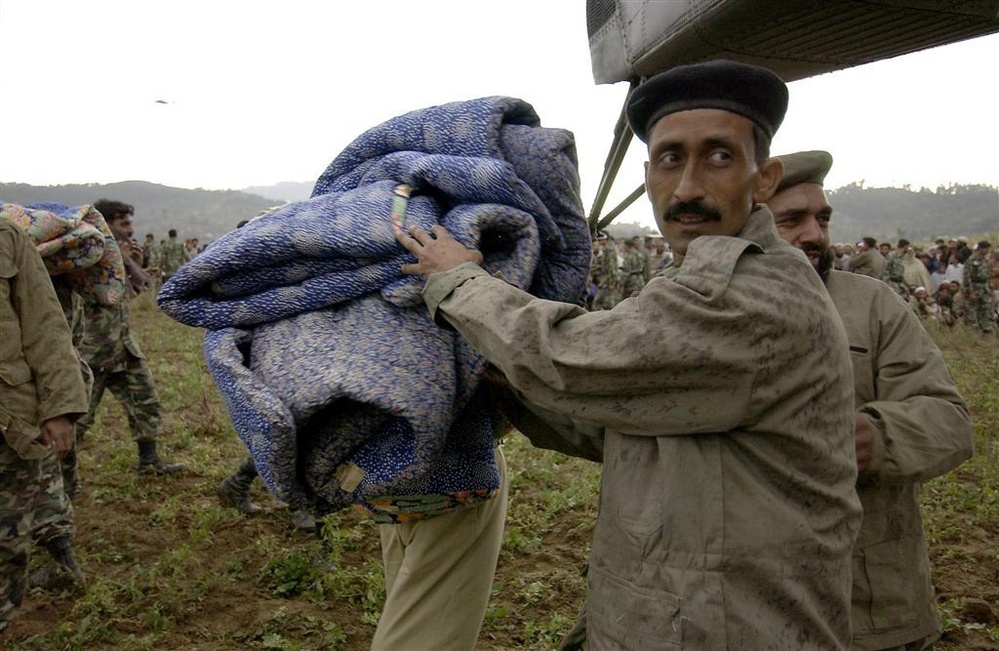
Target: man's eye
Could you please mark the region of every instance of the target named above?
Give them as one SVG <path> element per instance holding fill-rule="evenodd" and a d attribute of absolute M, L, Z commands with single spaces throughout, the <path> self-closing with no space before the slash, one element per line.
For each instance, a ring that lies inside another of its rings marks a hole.
<path fill-rule="evenodd" d="M 733 159 L 731 155 L 728 151 L 722 150 L 714 150 L 710 156 L 710 160 L 715 163 L 724 163 L 728 162 Z"/>
<path fill-rule="evenodd" d="M 658 160 L 659 164 L 666 165 L 676 165 L 679 161 L 679 156 L 674 152 L 668 152 L 659 156 Z"/>

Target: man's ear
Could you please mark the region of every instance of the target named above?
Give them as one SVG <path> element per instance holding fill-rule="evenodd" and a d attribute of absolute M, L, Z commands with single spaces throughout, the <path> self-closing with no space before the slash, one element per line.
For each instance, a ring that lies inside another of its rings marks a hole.
<path fill-rule="evenodd" d="M 783 176 L 783 164 L 778 158 L 768 158 L 760 167 L 754 192 L 754 201 L 757 203 L 763 203 L 770 199 L 774 194 Z"/>
<path fill-rule="evenodd" d="M 648 178 L 650 162 L 645 160 L 644 165 L 644 170 L 645 174 L 644 179 L 645 192 L 647 197 L 651 200 L 652 198 L 649 188 Z"/>

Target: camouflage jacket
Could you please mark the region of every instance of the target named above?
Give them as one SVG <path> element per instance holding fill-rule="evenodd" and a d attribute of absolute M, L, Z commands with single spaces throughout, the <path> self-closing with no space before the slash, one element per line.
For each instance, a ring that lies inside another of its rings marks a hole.
<path fill-rule="evenodd" d="M 633 293 L 638 291 L 644 286 L 646 279 L 646 262 L 645 257 L 642 252 L 636 249 L 630 249 L 624 253 L 621 273 L 622 279 L 622 289 L 625 297 L 629 296 Z"/>
<path fill-rule="evenodd" d="M 619 281 L 618 256 L 616 250 L 613 246 L 608 245 L 602 248 L 597 258 L 597 269 L 598 273 L 597 282 L 600 287 L 615 287 Z"/>
<path fill-rule="evenodd" d="M 591 648 L 791 649 L 848 648 L 851 553 L 860 524 L 853 431 L 853 381 L 846 336 L 828 293 L 802 254 L 778 238 L 769 209 L 760 208 L 736 237 L 701 236 L 692 241 L 683 260 L 611 310 L 588 312 L 574 305 L 536 299 L 469 263 L 430 277 L 422 293 L 433 316 L 452 325 L 475 349 L 504 373 L 514 390 L 559 424 L 591 437 L 603 460 L 600 504 L 589 564 L 587 635 Z"/>
<path fill-rule="evenodd" d="M 984 258 L 980 258 L 976 256 L 971 256 L 964 265 L 963 284 L 963 288 L 965 293 L 968 298 L 976 298 L 982 295 L 987 295 L 990 291 L 990 276 L 991 274 L 988 259 Z"/>
<path fill-rule="evenodd" d="M 173 275 L 184 263 L 186 259 L 186 252 L 183 244 L 175 239 L 169 239 L 162 248 L 160 254 L 159 265 L 163 273 L 168 277 Z"/>
<path fill-rule="evenodd" d="M 68 326 L 45 267 L 30 239 L 12 223 L 0 220 L 0 343 L 0 426 L 6 443 L 23 458 L 42 458 L 49 450 L 38 442 L 40 423 L 58 416 L 68 416 L 74 419 L 88 410 L 89 403 Z"/>
<path fill-rule="evenodd" d="M 902 258 L 898 253 L 893 252 L 884 258 L 884 264 L 880 280 L 890 284 L 901 284 L 904 280 L 904 266 Z"/>
<path fill-rule="evenodd" d="M 141 358 L 145 357 L 130 334 L 130 299 L 124 298 L 115 305 L 109 306 L 100 305 L 93 297 L 84 296 L 83 301 L 85 317 L 85 333 L 79 348 L 81 354 L 94 373 L 108 373 L 123 370 L 130 356 Z"/>

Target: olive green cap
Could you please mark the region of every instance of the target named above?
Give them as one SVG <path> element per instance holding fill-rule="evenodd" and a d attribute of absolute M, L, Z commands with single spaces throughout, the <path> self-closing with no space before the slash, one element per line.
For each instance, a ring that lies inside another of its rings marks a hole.
<path fill-rule="evenodd" d="M 778 193 L 792 186 L 802 183 L 814 183 L 822 186 L 834 160 L 829 152 L 818 150 L 775 156 L 783 165 L 783 176 L 776 190 Z"/>

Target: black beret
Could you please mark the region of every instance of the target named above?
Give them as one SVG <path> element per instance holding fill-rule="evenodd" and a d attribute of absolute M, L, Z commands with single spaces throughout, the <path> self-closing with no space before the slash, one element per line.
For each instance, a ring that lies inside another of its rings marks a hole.
<path fill-rule="evenodd" d="M 641 141 L 647 142 L 649 130 L 656 121 L 669 114 L 687 110 L 708 108 L 726 110 L 743 116 L 754 122 L 771 138 L 782 122 L 788 103 L 787 85 L 770 69 L 727 60 L 720 59 L 707 62 L 675 67 L 648 79 L 633 91 L 626 103 L 626 113 L 630 126 Z"/>
<path fill-rule="evenodd" d="M 814 183 L 823 186 L 825 177 L 831 168 L 833 161 L 831 154 L 820 150 L 815 150 L 776 156 L 783 164 L 783 176 L 775 192 L 778 193 L 792 186 L 802 183 Z"/>

